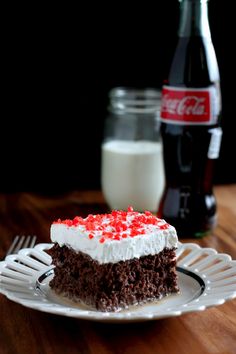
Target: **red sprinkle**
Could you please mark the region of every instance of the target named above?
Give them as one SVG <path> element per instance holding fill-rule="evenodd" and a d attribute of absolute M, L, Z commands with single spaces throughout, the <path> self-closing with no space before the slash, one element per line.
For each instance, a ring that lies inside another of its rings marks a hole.
<path fill-rule="evenodd" d="M 163 230 L 164 230 L 168 229 L 170 225 L 167 223 L 162 225 L 159 227 L 159 228 Z"/>
<path fill-rule="evenodd" d="M 109 214 L 98 214 L 94 215 L 90 214 L 85 218 L 77 216 L 73 219 L 67 219 L 63 220 L 59 219 L 56 221 L 54 221 L 54 224 L 63 224 L 69 227 L 76 227 L 80 226 L 82 230 L 88 231 L 88 238 L 93 239 L 96 234 L 99 238 L 99 242 L 103 243 L 107 240 L 120 240 L 123 238 L 134 237 L 148 233 L 148 226 L 153 227 L 154 225 L 157 229 L 164 230 L 168 229 L 170 225 L 162 220 L 153 215 L 150 211 L 146 211 L 143 213 L 135 212 L 132 206 L 129 206 L 127 211 L 118 210 L 114 210 Z"/>

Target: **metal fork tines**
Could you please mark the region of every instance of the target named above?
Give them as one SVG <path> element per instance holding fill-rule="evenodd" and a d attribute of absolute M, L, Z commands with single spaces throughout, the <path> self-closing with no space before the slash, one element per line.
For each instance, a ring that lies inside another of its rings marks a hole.
<path fill-rule="evenodd" d="M 36 238 L 38 238 L 34 235 L 35 236 L 27 235 L 29 236 L 22 235 L 24 236 L 17 235 L 14 239 L 6 254 L 6 256 L 10 254 L 14 254 L 18 253 L 19 250 L 25 248 L 30 248 L 34 246 L 36 242 Z"/>

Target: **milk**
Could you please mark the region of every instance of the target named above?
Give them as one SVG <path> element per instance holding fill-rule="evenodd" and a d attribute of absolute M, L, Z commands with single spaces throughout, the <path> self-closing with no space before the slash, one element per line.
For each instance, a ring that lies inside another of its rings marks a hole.
<path fill-rule="evenodd" d="M 135 210 L 140 211 L 148 210 L 153 212 L 157 211 L 160 200 L 164 187 L 164 172 L 162 152 L 162 145 L 160 142 L 142 141 L 130 141 L 114 140 L 106 142 L 102 145 L 102 158 L 101 175 L 102 189 L 106 200 L 111 209 L 126 209 L 129 205 L 133 206 Z"/>

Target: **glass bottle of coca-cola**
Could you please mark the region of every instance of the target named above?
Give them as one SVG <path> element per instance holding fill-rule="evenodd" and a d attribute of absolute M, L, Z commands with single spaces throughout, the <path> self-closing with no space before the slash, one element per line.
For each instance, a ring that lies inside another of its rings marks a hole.
<path fill-rule="evenodd" d="M 212 189 L 213 169 L 214 161 L 218 158 L 222 133 L 220 125 L 221 103 L 219 70 L 209 28 L 207 0 L 181 0 L 180 5 L 180 21 L 177 46 L 173 59 L 168 78 L 163 87 L 162 93 L 161 130 L 163 142 L 166 185 L 163 197 L 158 212 L 159 216 L 175 226 L 180 237 L 201 237 L 208 233 L 216 224 L 216 202 Z"/>

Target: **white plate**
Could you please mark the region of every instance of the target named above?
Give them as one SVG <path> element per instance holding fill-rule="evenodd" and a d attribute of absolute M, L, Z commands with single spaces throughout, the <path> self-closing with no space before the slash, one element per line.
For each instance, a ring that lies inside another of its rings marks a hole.
<path fill-rule="evenodd" d="M 228 300 L 236 297 L 236 261 L 232 261 L 230 256 L 225 254 L 218 254 L 214 249 L 208 248 L 202 248 L 195 244 L 180 244 L 177 253 L 180 294 L 167 297 L 162 300 L 141 306 L 134 306 L 119 312 L 106 313 L 89 309 L 78 304 L 75 304 L 55 295 L 51 290 L 48 284 L 53 275 L 53 269 L 51 265 L 51 257 L 44 251 L 50 248 L 53 244 L 39 244 L 33 248 L 21 250 L 17 255 L 11 255 L 6 257 L 5 261 L 0 262 L 0 293 L 5 295 L 11 300 L 30 308 L 50 313 L 83 319 L 105 322 L 112 322 L 143 321 L 175 316 L 195 311 L 202 311 L 209 307 L 222 304 Z"/>

